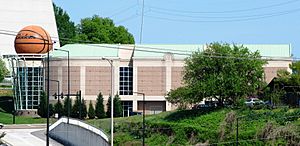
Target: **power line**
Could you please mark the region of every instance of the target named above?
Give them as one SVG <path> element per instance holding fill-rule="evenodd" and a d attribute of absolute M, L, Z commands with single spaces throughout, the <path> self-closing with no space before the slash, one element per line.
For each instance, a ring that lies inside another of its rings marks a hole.
<path fill-rule="evenodd" d="M 222 22 L 237 22 L 244 21 L 257 20 L 267 18 L 274 17 L 278 16 L 285 15 L 296 12 L 299 12 L 300 10 L 300 9 L 296 9 L 288 11 L 287 11 L 276 14 L 269 15 L 265 16 L 261 16 L 249 18 L 234 19 L 222 20 L 196 20 L 180 19 L 172 18 L 156 16 L 146 15 L 144 16 L 151 18 L 163 20 L 169 21 L 182 22 L 189 22 L 198 23 L 196 22 L 201 23 L 205 23 Z"/>
<path fill-rule="evenodd" d="M 159 14 L 164 14 L 170 16 L 176 16 L 190 18 L 204 18 L 213 19 L 220 18 L 224 19 L 241 18 L 248 18 L 255 17 L 253 18 L 257 17 L 268 16 L 272 15 L 283 14 L 293 12 L 300 11 L 300 7 L 299 9 L 290 10 L 286 11 L 282 11 L 270 13 L 256 14 L 250 15 L 246 15 L 230 16 L 199 16 L 179 14 L 174 13 L 170 12 L 159 11 L 155 10 L 151 10 L 151 12 Z"/>
<path fill-rule="evenodd" d="M 167 11 L 173 12 L 186 13 L 229 13 L 244 12 L 257 10 L 270 8 L 275 7 L 277 7 L 293 3 L 300 1 L 298 0 L 292 0 L 288 1 L 276 4 L 265 6 L 252 8 L 246 9 L 231 10 L 225 11 L 190 11 L 174 9 L 169 9 L 157 7 L 151 6 L 147 6 L 151 9 L 153 9 Z"/>
<path fill-rule="evenodd" d="M 138 6 L 137 2 L 136 4 L 130 6 L 122 9 L 116 12 L 109 16 L 109 17 L 113 17 L 119 15 L 119 14 L 123 14 L 125 12 L 130 10 L 131 9 L 136 7 L 137 6 Z"/>

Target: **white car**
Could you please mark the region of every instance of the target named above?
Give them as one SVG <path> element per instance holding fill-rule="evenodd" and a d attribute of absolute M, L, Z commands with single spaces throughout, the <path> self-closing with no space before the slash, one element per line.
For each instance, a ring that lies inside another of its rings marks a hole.
<path fill-rule="evenodd" d="M 247 106 L 251 106 L 251 107 L 255 105 L 258 105 L 263 104 L 265 103 L 261 100 L 257 98 L 250 98 L 246 99 L 245 103 Z"/>
<path fill-rule="evenodd" d="M 4 126 L 1 122 L 0 124 L 0 128 L 1 130 Z"/>

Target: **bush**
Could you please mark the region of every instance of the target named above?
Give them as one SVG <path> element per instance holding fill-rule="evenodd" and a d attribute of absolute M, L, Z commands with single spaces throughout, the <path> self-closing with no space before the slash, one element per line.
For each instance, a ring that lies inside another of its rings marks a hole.
<path fill-rule="evenodd" d="M 72 106 L 72 99 L 70 98 L 65 98 L 63 108 L 63 115 L 68 116 L 68 110 L 70 110 L 70 114 L 71 114 Z"/>
<path fill-rule="evenodd" d="M 96 102 L 95 113 L 98 119 L 105 118 L 105 114 L 103 102 L 103 96 L 101 92 L 98 94 L 97 100 L 96 98 Z"/>
<path fill-rule="evenodd" d="M 95 117 L 95 110 L 93 106 L 91 100 L 89 104 L 88 115 L 89 119 L 94 119 Z"/>
<path fill-rule="evenodd" d="M 58 115 L 58 117 L 59 119 L 62 115 L 63 117 L 63 106 L 60 100 L 58 100 L 58 102 L 54 105 L 54 109 L 55 113 L 59 114 Z"/>
<path fill-rule="evenodd" d="M 54 109 L 53 104 L 49 104 L 49 117 L 53 116 L 54 114 Z"/>
<path fill-rule="evenodd" d="M 40 96 L 40 103 L 38 107 L 38 111 L 37 111 L 39 116 L 43 118 L 47 118 L 47 106 L 46 101 L 47 103 L 46 98 L 46 93 L 44 92 L 42 92 Z"/>

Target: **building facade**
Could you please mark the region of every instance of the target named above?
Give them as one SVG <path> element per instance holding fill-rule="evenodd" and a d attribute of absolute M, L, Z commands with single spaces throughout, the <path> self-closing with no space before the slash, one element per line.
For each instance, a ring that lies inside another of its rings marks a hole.
<path fill-rule="evenodd" d="M 146 114 L 153 114 L 174 109 L 174 106 L 166 101 L 165 97 L 167 92 L 182 85 L 182 79 L 184 63 L 184 58 L 188 57 L 193 51 L 200 51 L 205 49 L 207 45 L 108 45 L 106 44 L 92 45 L 73 44 L 64 46 L 59 49 L 69 50 L 70 56 L 70 81 L 71 93 L 75 93 L 80 90 L 84 99 L 93 101 L 94 103 L 100 91 L 104 95 L 105 105 L 111 92 L 111 64 L 106 60 L 100 59 L 103 57 L 112 60 L 113 72 L 113 93 L 119 95 L 121 99 L 123 107 L 123 116 L 128 116 L 131 111 L 142 111 L 143 105 L 143 97 L 140 93 L 145 93 L 145 100 Z M 282 69 L 288 70 L 291 62 L 291 49 L 290 45 L 244 45 L 252 51 L 259 51 L 264 58 L 270 57 L 276 60 L 271 60 L 264 66 L 266 83 L 270 81 L 276 75 L 277 70 Z M 67 93 L 67 74 L 68 70 L 67 53 L 54 50 L 50 64 L 50 79 L 57 80 L 61 82 L 60 91 Z M 51 95 L 57 92 L 57 83 L 50 82 Z M 56 100 L 52 98 L 53 102 Z"/>

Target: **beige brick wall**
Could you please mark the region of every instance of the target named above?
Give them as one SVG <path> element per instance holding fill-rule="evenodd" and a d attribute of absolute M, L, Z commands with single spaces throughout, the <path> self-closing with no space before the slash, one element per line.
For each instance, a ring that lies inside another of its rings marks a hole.
<path fill-rule="evenodd" d="M 100 91 L 101 91 L 103 95 L 109 95 L 111 91 L 111 68 L 109 67 L 100 67 L 90 66 L 86 66 L 85 81 L 86 86 L 85 87 L 85 94 L 88 95 L 98 95 Z"/>
<path fill-rule="evenodd" d="M 175 89 L 183 85 L 182 78 L 183 80 L 183 74 L 184 68 L 182 67 L 172 67 L 171 72 L 172 70 L 171 83 L 171 89 Z"/>
<path fill-rule="evenodd" d="M 281 67 L 266 67 L 264 68 L 265 76 L 265 81 L 268 83 L 275 77 L 277 76 L 277 71 L 279 70 L 283 70 L 281 69 L 286 70 L 289 68 Z"/>
<path fill-rule="evenodd" d="M 70 94 L 73 94 L 80 90 L 80 67 L 78 66 L 71 66 L 70 69 Z M 68 90 L 68 68 L 65 66 L 63 66 L 62 71 L 62 92 L 65 94 L 67 94 Z"/>
<path fill-rule="evenodd" d="M 145 112 L 146 114 L 150 114 L 151 112 L 150 113 L 151 109 L 153 111 L 166 111 L 166 102 L 164 101 L 146 101 L 145 104 Z M 143 103 L 142 101 L 138 101 L 138 111 L 141 112 L 143 111 Z"/>
<path fill-rule="evenodd" d="M 58 67 L 56 66 L 50 66 L 49 75 L 49 79 L 52 80 L 58 80 Z M 50 95 L 52 95 L 57 92 L 58 86 L 57 82 L 53 81 L 51 81 L 49 82 L 50 86 Z M 47 91 L 47 68 L 45 71 L 45 90 L 47 93 L 46 89 Z M 61 87 L 61 82 L 60 85 Z"/>
<path fill-rule="evenodd" d="M 164 96 L 166 93 L 166 68 L 164 67 L 138 67 L 137 70 L 137 89 L 138 87 L 137 91 L 145 93 L 148 96 Z"/>

